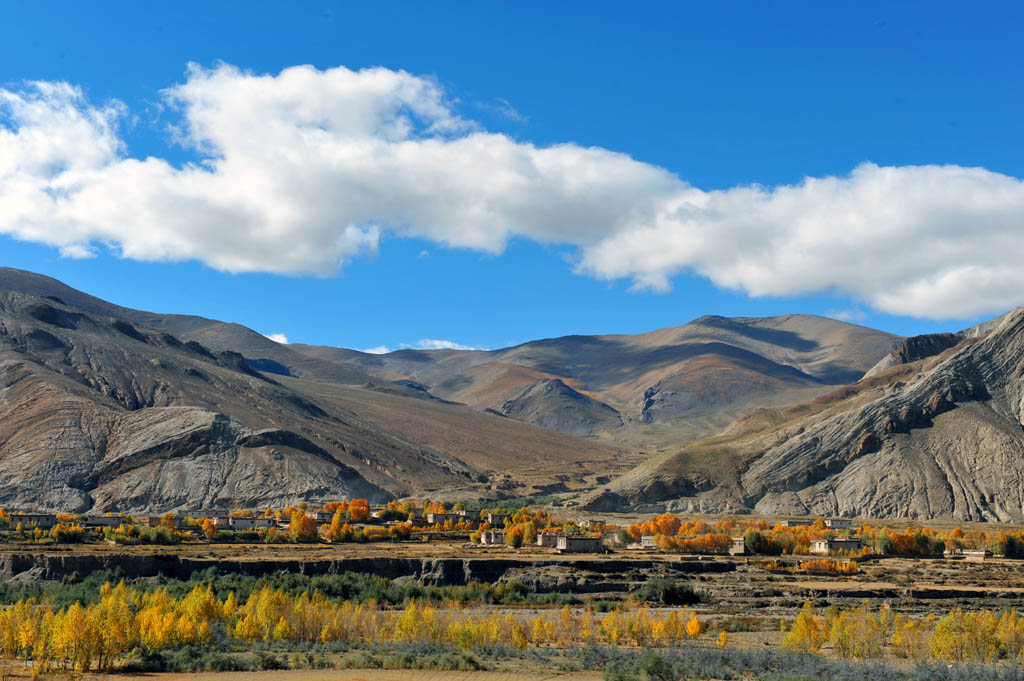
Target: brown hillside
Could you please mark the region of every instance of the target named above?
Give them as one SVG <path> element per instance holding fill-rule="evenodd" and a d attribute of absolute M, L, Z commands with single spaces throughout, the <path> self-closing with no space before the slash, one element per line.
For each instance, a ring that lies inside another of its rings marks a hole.
<path fill-rule="evenodd" d="M 681 450 L 651 460 L 588 499 L 590 505 L 667 503 L 672 508 L 857 516 L 1019 521 L 1024 517 L 1024 308 L 987 325 L 979 335 L 968 329 L 954 346 L 927 337 L 905 348 L 929 348 L 928 352 L 900 350 L 919 360 L 880 368 L 862 381 L 797 406 L 758 411 L 736 422 L 719 437 L 684 446 Z"/>

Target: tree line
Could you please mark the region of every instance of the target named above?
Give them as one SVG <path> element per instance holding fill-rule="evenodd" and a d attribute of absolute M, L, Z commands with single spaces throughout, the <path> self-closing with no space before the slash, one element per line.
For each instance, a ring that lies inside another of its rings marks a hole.
<path fill-rule="evenodd" d="M 931 659 L 953 662 L 993 662 L 1005 659 L 1024 660 L 1024 617 L 1014 609 L 967 611 L 957 608 L 940 617 L 933 614 L 915 618 L 898 613 L 885 604 L 876 608 L 866 602 L 857 608 L 840 609 L 832 605 L 821 613 L 806 602 L 785 637 L 782 644 L 785 649 L 798 652 L 819 653 L 828 645 L 839 657 L 861 659 L 881 658 L 889 655 L 919 661 Z"/>
<path fill-rule="evenodd" d="M 164 588 L 148 591 L 131 588 L 123 582 L 102 585 L 98 599 L 84 606 L 80 601 L 58 609 L 27 598 L 0 610 L 0 652 L 7 659 L 30 663 L 36 672 L 111 670 L 133 652 L 151 653 L 187 645 L 214 647 L 237 643 L 278 642 L 301 646 L 339 642 L 356 645 L 396 643 L 423 643 L 467 649 L 500 645 L 515 647 L 573 646 L 588 642 L 630 646 L 671 645 L 702 635 L 705 626 L 694 612 L 683 610 L 660 611 L 624 603 L 602 615 L 592 608 L 569 608 L 531 612 L 466 606 L 454 600 L 439 604 L 413 599 L 401 608 L 389 608 L 372 601 L 331 600 L 320 591 L 293 593 L 267 585 L 251 592 L 241 603 L 232 592 L 219 600 L 210 585 L 197 585 L 179 599 Z"/>

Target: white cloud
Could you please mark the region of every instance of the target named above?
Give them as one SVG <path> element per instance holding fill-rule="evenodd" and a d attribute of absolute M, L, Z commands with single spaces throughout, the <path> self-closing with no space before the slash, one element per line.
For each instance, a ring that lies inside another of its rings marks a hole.
<path fill-rule="evenodd" d="M 446 340 L 430 339 L 422 339 L 413 345 L 403 345 L 402 348 L 410 348 L 428 350 L 446 349 L 461 350 L 485 350 L 486 348 L 465 345 Z"/>
<path fill-rule="evenodd" d="M 436 350 L 444 349 L 461 350 L 486 350 L 487 348 L 460 344 L 452 341 L 435 339 L 422 339 L 414 343 L 401 343 L 397 349 Z M 386 354 L 396 350 L 383 344 L 379 346 L 360 350 L 362 352 L 370 354 Z"/>
<path fill-rule="evenodd" d="M 288 339 L 286 335 L 282 333 L 275 333 L 271 334 L 264 334 L 265 337 L 277 343 L 283 344 L 287 344 L 289 343 Z"/>
<path fill-rule="evenodd" d="M 483 109 L 493 111 L 504 117 L 519 123 L 528 123 L 528 118 L 518 111 L 507 99 L 502 98 L 498 98 L 490 103 L 479 103 L 478 105 Z"/>
<path fill-rule="evenodd" d="M 825 316 L 831 318 L 842 321 L 851 322 L 862 322 L 868 319 L 869 315 L 864 311 L 858 308 L 852 308 L 848 309 L 833 309 L 826 311 Z"/>
<path fill-rule="evenodd" d="M 42 82 L 0 92 L 0 233 L 57 247 L 66 257 L 87 257 L 99 247 L 111 247 L 127 258 L 155 261 L 198 260 L 222 271 L 333 274 L 350 258 L 377 250 L 381 233 L 424 239 L 444 245 L 500 253 L 512 237 L 576 247 L 576 271 L 603 279 L 631 279 L 635 287 L 666 290 L 677 273 L 692 272 L 754 296 L 787 296 L 828 291 L 890 313 L 936 318 L 969 317 L 1000 311 L 1024 302 L 1024 182 L 986 169 L 954 166 L 857 167 L 846 177 L 808 178 L 799 184 L 769 188 L 753 186 L 706 192 L 695 188 L 668 171 L 612 151 L 569 144 L 540 147 L 488 132 L 459 117 L 436 82 L 396 70 L 292 67 L 275 76 L 250 74 L 224 64 L 210 70 L 191 65 L 184 81 L 162 94 L 182 114 L 176 136 L 202 160 L 179 168 L 160 158 L 128 157 L 118 129 L 127 112 L 121 103 L 92 104 L 71 84 Z"/>
<path fill-rule="evenodd" d="M 638 285 L 664 290 L 675 273 L 689 269 L 724 286 L 759 296 L 783 296 L 826 291 L 846 294 L 888 313 L 934 318 L 961 318 L 1008 309 L 1024 301 L 1024 269 L 1015 264 L 1024 258 L 1024 183 L 1015 178 L 981 169 L 952 166 L 881 167 L 864 163 L 846 177 L 808 178 L 800 184 L 769 189 L 755 186 L 712 192 L 690 192 L 650 224 L 634 225 L 585 250 L 578 270 L 606 278 L 631 277 Z"/>

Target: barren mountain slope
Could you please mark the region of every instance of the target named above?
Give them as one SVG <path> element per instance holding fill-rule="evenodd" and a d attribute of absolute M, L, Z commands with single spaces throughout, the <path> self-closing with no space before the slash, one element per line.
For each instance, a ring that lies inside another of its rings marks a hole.
<path fill-rule="evenodd" d="M 1024 309 L 1019 309 L 975 334 L 972 330 L 959 334 L 960 342 L 948 348 L 948 339 L 921 338 L 900 350 L 918 359 L 885 367 L 860 382 L 803 405 L 757 412 L 739 421 L 719 437 L 683 447 L 681 451 L 646 463 L 587 500 L 595 508 L 628 499 L 633 504 L 669 501 L 672 507 L 711 510 L 751 510 L 761 513 L 789 513 L 918 518 L 951 517 L 964 520 L 1022 520 L 1024 510 Z"/>
<path fill-rule="evenodd" d="M 0 268 L 0 290 L 16 291 L 42 297 L 52 297 L 81 310 L 129 320 L 136 324 L 164 331 L 186 341 L 196 341 L 213 351 L 232 351 L 240 353 L 254 366 L 262 371 L 359 385 L 375 381 L 372 377 L 349 366 L 317 360 L 293 351 L 287 346 L 271 340 L 247 327 L 191 315 L 163 314 L 125 308 L 86 294 L 44 275 L 11 268 Z"/>
<path fill-rule="evenodd" d="M 671 439 L 713 433 L 749 408 L 798 402 L 828 391 L 833 386 L 856 381 L 900 340 L 896 336 L 830 319 L 805 315 L 790 315 L 763 319 L 704 317 L 683 326 L 639 335 L 573 336 L 543 340 L 495 351 L 405 350 L 376 356 L 344 349 L 297 345 L 291 348 L 316 359 L 345 363 L 385 380 L 409 379 L 425 386 L 432 394 L 484 408 L 501 410 L 507 403 L 557 380 L 591 400 L 599 411 L 620 413 L 626 432 L 615 419 L 601 421 L 550 419 L 544 424 L 568 432 L 602 433 L 615 439 L 627 439 L 637 430 L 650 425 L 666 426 Z M 576 407 L 576 397 L 550 394 L 546 408 L 517 410 L 516 416 L 535 423 L 552 410 L 568 413 Z"/>
<path fill-rule="evenodd" d="M 557 378 L 535 382 L 516 397 L 502 404 L 500 411 L 506 415 L 544 427 L 570 434 L 584 436 L 622 426 L 622 418 L 616 410 L 573 389 Z"/>
<path fill-rule="evenodd" d="M 497 351 L 403 350 L 381 356 L 338 348 L 278 344 L 243 326 L 193 316 L 152 313 L 120 307 L 82 293 L 46 276 L 0 267 L 0 288 L 56 297 L 78 308 L 122 318 L 198 342 L 215 351 L 233 350 L 242 354 L 249 365 L 265 372 L 356 385 L 375 384 L 375 388 L 419 398 L 441 397 L 483 409 L 507 412 L 510 416 L 567 433 L 601 437 L 630 446 L 659 448 L 714 433 L 750 408 L 797 403 L 827 391 L 833 386 L 854 381 L 886 355 L 899 337 L 821 317 L 793 315 L 760 319 L 704 317 L 683 326 L 638 335 L 574 336 L 537 341 Z M 523 398 L 535 402 L 543 394 L 543 407 L 505 406 Z M 550 389 L 550 380 L 559 380 L 573 392 Z M 579 395 L 587 397 L 587 408 L 582 410 Z M 616 412 L 617 418 L 598 417 Z"/>
<path fill-rule="evenodd" d="M 617 457 L 616 451 L 470 408 L 364 388 L 300 379 L 258 374 L 236 352 L 213 353 L 201 345 L 119 319 L 76 309 L 56 300 L 0 290 L 0 505 L 68 510 L 192 507 L 217 504 L 248 506 L 358 496 L 376 498 L 453 489 L 485 491 L 488 485 L 522 492 L 538 484 L 582 484 L 588 476 L 593 480 Z M 425 431 L 447 434 L 446 441 L 409 440 L 407 431 L 382 425 L 388 415 L 415 412 Z M 528 444 L 518 453 L 524 477 L 516 478 L 487 466 L 488 460 L 509 441 Z M 548 461 L 579 463 L 555 472 Z M 387 402 L 376 414 L 368 406 Z M 474 465 L 448 452 L 457 450 Z"/>

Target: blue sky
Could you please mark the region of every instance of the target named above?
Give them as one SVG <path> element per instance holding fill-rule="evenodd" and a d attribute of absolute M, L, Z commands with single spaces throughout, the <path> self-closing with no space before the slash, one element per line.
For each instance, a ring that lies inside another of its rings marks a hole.
<path fill-rule="evenodd" d="M 427 122 L 459 120 L 436 139 L 450 142 L 482 131 L 519 161 L 555 144 L 609 150 L 636 160 L 625 169 L 603 156 L 581 162 L 538 186 L 590 173 L 627 177 L 607 191 L 604 177 L 585 196 L 554 194 L 528 209 L 491 205 L 471 235 L 415 223 L 419 215 L 403 179 L 371 168 L 377 198 L 339 249 L 340 271 L 324 271 L 315 254 L 296 255 L 291 271 L 266 272 L 266 251 L 231 261 L 233 242 L 245 241 L 252 210 L 195 213 L 225 238 L 183 237 L 157 215 L 134 229 L 164 235 L 144 243 L 101 220 L 131 221 L 139 203 L 112 217 L 80 212 L 51 234 L 40 213 L 17 214 L 0 199 L 0 260 L 7 265 L 37 271 L 124 306 L 231 320 L 299 342 L 367 348 L 442 339 L 469 346 L 494 347 L 569 333 L 639 332 L 683 323 L 701 315 L 838 314 L 864 324 L 904 334 L 959 328 L 1024 300 L 1013 265 L 1022 236 L 1018 178 L 1024 177 L 1023 12 L 1016 3 L 822 3 L 645 3 L 640 9 L 621 3 L 103 3 L 6 3 L 0 7 L 0 87 L 22 97 L 28 81 L 66 82 L 81 89 L 76 112 L 117 100 L 117 152 L 98 163 L 104 173 L 125 159 L 163 159 L 170 168 L 162 178 L 212 156 L 198 144 L 180 143 L 185 113 L 168 102 L 166 89 L 195 83 L 176 92 L 185 105 L 226 92 L 248 74 L 276 76 L 289 66 L 315 66 L 309 88 L 275 94 L 275 115 L 328 83 L 327 69 L 382 67 L 443 96 L 443 113 L 416 109 L 430 98 L 400 101 Z M 663 213 L 693 186 L 702 212 L 647 233 L 644 219 L 591 228 L 587 220 L 618 210 Z M 292 215 L 305 204 L 298 200 L 280 224 L 266 217 L 286 246 L 313 233 L 329 242 L 331 202 L 316 204 L 317 218 Z M 351 205 L 353 175 L 338 176 L 325 165 L 303 181 L 322 185 Z M 492 238 L 492 227 L 538 215 L 555 203 L 559 212 L 541 229 L 527 225 Z M 773 188 L 831 176 L 845 178 L 840 186 L 781 196 Z M 175 203 L 139 180 L 144 208 L 173 212 Z M 704 230 L 704 242 L 661 261 L 685 229 Z M 929 258 L 906 259 L 916 240 L 934 235 L 942 244 Z M 29 130 L 28 121 L 0 108 L 0 131 Z M 414 165 L 431 179 L 446 172 L 446 163 L 424 156 Z M 388 212 L 392 180 L 411 214 Z M 902 170 L 894 176 L 872 169 L 850 176 L 864 162 Z M 108 181 L 125 192 L 139 176 L 118 174 Z M 750 233 L 764 240 L 763 252 L 741 252 Z M 934 166 L 984 169 L 984 174 L 917 170 Z M 752 199 L 736 189 L 760 184 L 768 195 Z M 0 181 L 14 186 L 22 167 L 4 173 L 0 158 Z M 281 191 L 282 176 L 268 168 L 264 179 Z M 437 204 L 473 201 L 457 191 Z M 502 175 L 504 161 L 494 161 L 483 174 Z M 32 123 L 53 131 L 55 116 Z M 452 216 L 453 223 L 474 213 L 470 206 Z M 224 249 L 221 259 L 191 255 Z M 420 129 L 410 142 L 436 134 Z M 944 202 L 963 191 L 955 209 Z M 877 244 L 858 252 L 858 239 Z M 431 203 L 440 223 L 448 214 Z M 789 234 L 789 224 L 811 225 Z"/>

